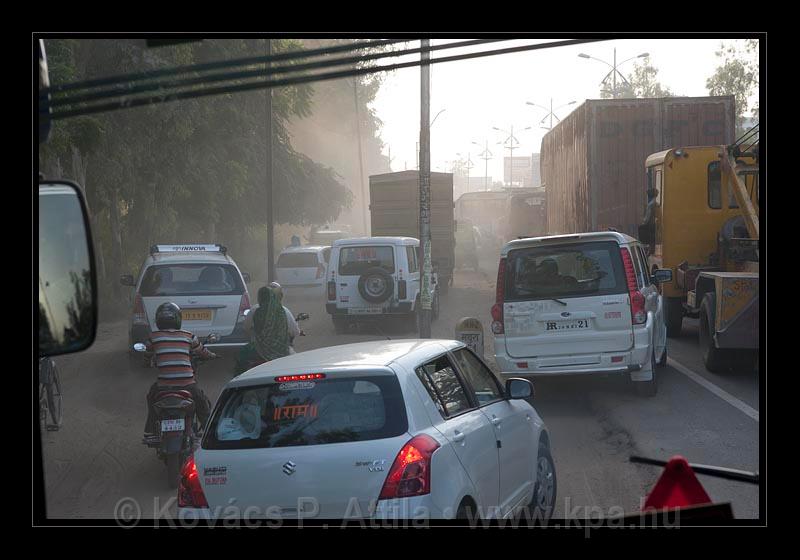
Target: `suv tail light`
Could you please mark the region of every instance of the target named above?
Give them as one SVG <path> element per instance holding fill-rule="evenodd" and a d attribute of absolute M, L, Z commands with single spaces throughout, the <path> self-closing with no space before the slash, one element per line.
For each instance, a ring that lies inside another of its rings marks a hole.
<path fill-rule="evenodd" d="M 504 334 L 504 317 L 503 311 L 506 259 L 505 257 L 500 259 L 497 276 L 496 287 L 496 302 L 491 309 L 491 313 L 493 321 L 491 326 L 493 334 Z"/>
<path fill-rule="evenodd" d="M 415 437 L 405 444 L 398 454 L 391 468 L 381 491 L 379 499 L 389 499 L 430 494 L 431 487 L 430 480 L 432 454 L 441 446 L 438 442 L 430 436 L 423 434 Z"/>
<path fill-rule="evenodd" d="M 325 266 L 323 263 L 319 263 L 317 269 L 316 275 L 316 279 L 319 279 L 323 277 L 325 270 Z"/>
<path fill-rule="evenodd" d="M 405 280 L 399 280 L 398 283 L 398 299 L 399 299 L 403 300 L 407 298 L 407 284 Z"/>
<path fill-rule="evenodd" d="M 137 292 L 134 299 L 133 320 L 134 324 L 149 324 L 141 295 Z"/>
<path fill-rule="evenodd" d="M 246 290 L 241 299 L 240 306 L 238 313 L 237 322 L 241 322 L 245 320 L 244 312 L 251 307 L 248 294 Z"/>
<path fill-rule="evenodd" d="M 181 470 L 181 478 L 178 493 L 178 507 L 187 508 L 209 508 L 208 504 L 202 488 L 193 455 L 190 455 Z"/>
<path fill-rule="evenodd" d="M 631 255 L 627 248 L 620 248 L 623 261 L 630 299 L 632 324 L 645 324 L 647 317 L 645 309 L 645 300 L 643 294 L 639 291 L 637 283 L 636 275 Z"/>
<path fill-rule="evenodd" d="M 336 289 L 335 276 L 332 276 L 331 280 L 327 284 L 327 299 L 330 301 L 335 301 L 336 297 Z"/>

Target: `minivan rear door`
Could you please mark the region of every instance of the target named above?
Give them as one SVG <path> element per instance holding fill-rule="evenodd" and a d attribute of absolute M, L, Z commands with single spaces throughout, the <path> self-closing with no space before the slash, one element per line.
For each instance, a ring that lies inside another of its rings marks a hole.
<path fill-rule="evenodd" d="M 628 290 L 619 245 L 611 240 L 573 242 L 555 245 L 545 244 L 513 250 L 508 252 L 504 296 L 504 321 L 506 350 L 511 357 L 532 357 L 603 353 L 629 350 L 633 343 L 633 335 Z"/>

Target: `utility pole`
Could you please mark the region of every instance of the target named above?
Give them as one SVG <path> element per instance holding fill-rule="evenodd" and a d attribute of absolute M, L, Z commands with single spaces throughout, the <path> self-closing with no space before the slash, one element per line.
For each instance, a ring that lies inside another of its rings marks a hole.
<path fill-rule="evenodd" d="M 488 138 L 485 141 L 485 148 L 482 153 L 478 154 L 478 157 L 485 160 L 485 191 L 488 191 L 488 160 L 492 159 L 492 155 L 488 147 Z M 472 143 L 479 146 L 479 144 L 473 141 Z"/>
<path fill-rule="evenodd" d="M 274 234 L 274 215 L 273 192 L 273 144 L 272 87 L 266 91 L 266 193 L 267 215 L 267 258 L 268 262 L 267 267 L 267 283 L 274 281 L 275 277 Z M 271 39 L 266 39 L 266 56 L 271 57 Z M 269 80 L 269 62 L 265 62 L 265 79 Z"/>
<path fill-rule="evenodd" d="M 466 162 L 465 166 L 467 170 L 467 189 L 466 193 L 470 191 L 470 171 L 474 166 L 473 162 L 471 162 L 471 154 L 472 153 L 468 152 L 467 162 Z"/>
<path fill-rule="evenodd" d="M 431 274 L 432 270 L 431 255 L 430 214 L 430 71 L 429 61 L 430 57 L 430 39 L 421 39 L 421 110 L 419 152 L 419 184 L 420 222 L 420 241 L 423 252 L 423 261 L 419 319 L 419 338 L 431 338 Z"/>
<path fill-rule="evenodd" d="M 617 75 L 616 52 L 616 48 L 614 48 L 613 51 L 614 52 L 613 59 L 613 98 L 616 99 L 617 97 L 616 74 Z"/>
<path fill-rule="evenodd" d="M 353 77 L 353 83 L 357 139 L 360 184 L 361 188 L 362 208 L 362 219 L 364 235 L 367 236 L 369 233 L 367 214 L 368 204 L 364 179 L 363 152 L 362 147 L 360 119 L 357 90 L 357 77 Z"/>

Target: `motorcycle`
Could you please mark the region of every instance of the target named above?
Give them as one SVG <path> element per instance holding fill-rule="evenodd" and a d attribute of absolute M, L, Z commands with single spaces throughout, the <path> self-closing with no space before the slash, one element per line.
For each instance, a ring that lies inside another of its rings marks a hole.
<path fill-rule="evenodd" d="M 266 362 L 257 355 L 244 365 L 244 372 Z M 300 313 L 294 317 L 298 323 L 309 319 L 310 315 L 307 313 Z M 290 354 L 294 354 L 294 337 L 290 337 L 289 344 Z M 249 309 L 244 312 L 245 317 L 253 310 Z M 305 332 L 301 330 L 298 336 L 305 336 Z"/>
<path fill-rule="evenodd" d="M 167 468 L 167 481 L 170 488 L 176 488 L 179 482 L 180 468 L 199 443 L 199 435 L 202 429 L 195 414 L 195 403 L 191 392 L 181 388 L 164 386 L 160 387 L 153 400 L 156 433 L 144 437 L 142 443 L 148 447 L 156 450 L 157 457 L 165 463 Z M 212 333 L 204 340 L 205 344 L 218 342 L 219 336 Z M 194 355 L 191 361 L 196 378 L 200 360 Z M 146 352 L 146 345 L 137 342 L 132 349 L 137 352 Z"/>

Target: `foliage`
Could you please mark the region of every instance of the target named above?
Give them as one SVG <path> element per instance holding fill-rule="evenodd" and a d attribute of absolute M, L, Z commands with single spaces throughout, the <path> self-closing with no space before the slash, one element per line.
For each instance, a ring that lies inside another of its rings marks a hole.
<path fill-rule="evenodd" d="M 617 75 L 616 92 L 616 98 L 647 98 L 668 97 L 674 95 L 669 88 L 663 86 L 657 79 L 658 70 L 652 65 L 649 57 L 643 57 L 642 62 L 636 61 L 627 80 Z M 601 97 L 605 99 L 614 98 L 613 78 L 610 73 L 602 84 Z"/>
<path fill-rule="evenodd" d="M 759 116 L 759 106 L 757 101 L 749 107 L 749 98 L 759 90 L 759 39 L 748 39 L 742 43 L 721 43 L 720 48 L 716 53 L 720 63 L 711 77 L 707 79 L 706 86 L 710 95 L 733 95 L 735 99 L 737 130 L 741 131 L 745 114 L 750 107 L 750 115 L 757 121 Z"/>

